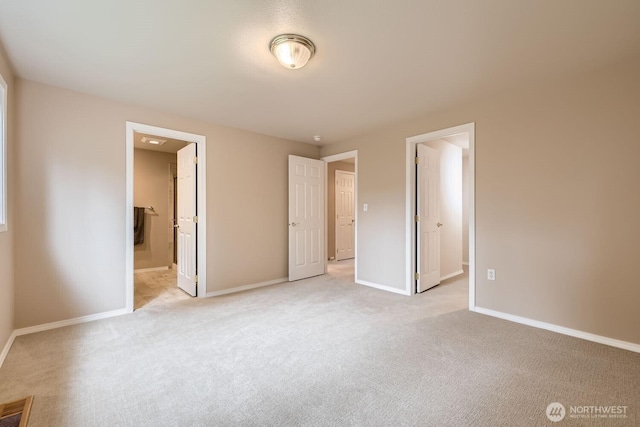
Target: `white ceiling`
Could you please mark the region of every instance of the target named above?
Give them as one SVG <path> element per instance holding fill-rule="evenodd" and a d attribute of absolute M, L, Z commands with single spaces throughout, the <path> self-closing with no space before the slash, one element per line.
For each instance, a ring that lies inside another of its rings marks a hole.
<path fill-rule="evenodd" d="M 134 148 L 138 149 L 142 149 L 152 151 L 156 151 L 168 153 L 177 153 L 177 151 L 189 144 L 189 142 L 165 137 L 158 137 L 154 135 L 146 134 L 142 133 L 134 132 Z M 158 140 L 165 141 L 165 143 L 161 145 L 155 145 L 143 142 L 141 141 L 144 137 Z"/>
<path fill-rule="evenodd" d="M 230 126 L 314 144 L 313 135 L 322 135 L 322 145 L 351 137 L 384 125 L 439 110 L 456 103 L 516 87 L 555 79 L 640 55 L 640 0 L 455 0 L 445 1 L 297 0 L 242 0 L 157 2 L 152 0 L 113 0 L 100 2 L 81 0 L 0 0 L 0 38 L 19 77 Z M 269 42 L 275 35 L 288 32 L 298 33 L 313 39 L 318 53 L 303 70 L 285 70 L 268 51 Z"/>

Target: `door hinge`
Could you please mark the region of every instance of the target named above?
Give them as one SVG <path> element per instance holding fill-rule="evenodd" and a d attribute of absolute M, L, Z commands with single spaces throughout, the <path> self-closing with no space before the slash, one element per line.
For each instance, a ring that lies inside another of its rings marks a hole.
<path fill-rule="evenodd" d="M 420 280 L 420 274 L 416 272 L 414 276 L 415 280 Z"/>
<path fill-rule="evenodd" d="M 419 157 L 415 157 L 415 164 L 419 164 L 420 163 L 420 159 Z"/>
<path fill-rule="evenodd" d="M 198 216 L 194 216 L 193 218 L 193 222 L 196 223 L 198 223 Z"/>
<path fill-rule="evenodd" d="M 420 220 L 420 219 L 419 215 L 415 215 L 415 222 L 419 222 Z"/>
<path fill-rule="evenodd" d="M 198 284 L 196 283 L 198 283 L 198 275 L 195 275 L 194 278 L 194 283 Z"/>
<path fill-rule="evenodd" d="M 193 160 L 194 164 L 198 164 L 198 158 L 197 156 L 193 158 L 195 159 Z"/>

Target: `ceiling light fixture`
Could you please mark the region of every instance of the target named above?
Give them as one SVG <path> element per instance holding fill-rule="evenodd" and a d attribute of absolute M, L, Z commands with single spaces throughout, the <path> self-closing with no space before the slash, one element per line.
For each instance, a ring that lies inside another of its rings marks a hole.
<path fill-rule="evenodd" d="M 285 68 L 292 69 L 296 69 L 304 67 L 310 59 L 314 56 L 316 48 L 312 41 L 303 36 L 292 34 L 282 34 L 274 38 L 270 44 L 270 50 L 272 53 Z"/>
<path fill-rule="evenodd" d="M 163 145 L 166 141 L 167 140 L 157 139 L 153 139 L 147 137 L 143 137 L 140 142 L 155 145 Z"/>
<path fill-rule="evenodd" d="M 316 135 L 314 136 L 313 137 L 314 141 L 319 142 L 321 141 L 321 136 L 317 135 Z"/>

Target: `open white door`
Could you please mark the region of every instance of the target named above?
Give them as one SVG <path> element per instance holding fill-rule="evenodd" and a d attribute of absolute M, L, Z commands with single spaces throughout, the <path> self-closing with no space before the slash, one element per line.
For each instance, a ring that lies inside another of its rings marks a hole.
<path fill-rule="evenodd" d="M 417 179 L 417 198 L 418 216 L 416 225 L 417 235 L 417 263 L 418 269 L 417 292 L 422 292 L 435 286 L 440 283 L 440 227 L 443 225 L 439 222 L 440 218 L 440 161 L 438 151 L 419 143 L 416 148 L 418 152 Z"/>
<path fill-rule="evenodd" d="M 290 155 L 289 160 L 289 282 L 326 273 L 324 260 L 325 250 L 325 220 L 324 215 L 325 211 L 324 202 L 325 163 L 322 161 Z"/>
<path fill-rule="evenodd" d="M 197 218 L 196 157 L 196 143 L 191 143 L 177 152 L 177 224 L 178 228 L 177 237 L 177 275 L 179 287 L 192 296 L 197 296 L 197 240 L 196 236 Z"/>
<path fill-rule="evenodd" d="M 355 244 L 355 174 L 351 172 L 336 170 L 335 175 L 336 182 L 335 195 L 336 227 L 336 260 L 341 260 L 354 258 L 355 254 L 354 246 Z"/>

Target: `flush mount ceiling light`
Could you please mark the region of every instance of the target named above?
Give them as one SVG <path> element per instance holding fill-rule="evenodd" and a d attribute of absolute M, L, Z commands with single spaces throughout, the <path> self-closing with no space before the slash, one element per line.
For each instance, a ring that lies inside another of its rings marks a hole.
<path fill-rule="evenodd" d="M 316 48 L 312 41 L 303 36 L 292 34 L 282 34 L 274 38 L 270 44 L 270 50 L 272 53 L 285 68 L 292 69 L 298 69 L 304 67 L 310 59 L 314 56 Z"/>
<path fill-rule="evenodd" d="M 141 140 L 142 143 L 145 143 L 155 145 L 162 145 L 167 141 L 165 140 L 154 138 L 156 139 L 154 139 L 146 137 L 143 137 Z"/>

